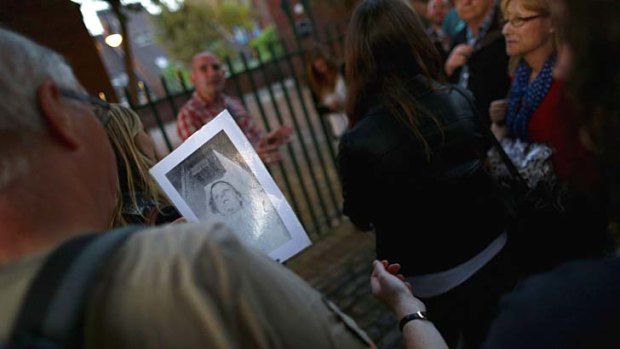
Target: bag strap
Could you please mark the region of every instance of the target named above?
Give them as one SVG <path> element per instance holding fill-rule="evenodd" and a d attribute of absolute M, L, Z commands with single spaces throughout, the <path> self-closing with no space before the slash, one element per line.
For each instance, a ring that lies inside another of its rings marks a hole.
<path fill-rule="evenodd" d="M 13 345 L 17 347 L 52 348 L 60 348 L 81 347 L 83 336 L 82 324 L 86 300 L 98 273 L 106 264 L 108 259 L 126 240 L 130 236 L 143 227 L 137 226 L 128 226 L 109 232 L 84 235 L 70 240 L 57 247 L 48 257 L 30 285 L 14 324 L 8 348 Z"/>
<path fill-rule="evenodd" d="M 504 164 L 507 168 L 510 174 L 517 183 L 523 188 L 527 188 L 529 187 L 526 181 L 521 175 L 516 167 L 510 158 L 506 153 L 501 145 L 486 123 L 482 118 L 476 107 L 472 101 L 470 96 L 459 86 L 453 85 L 452 87 L 465 98 L 476 115 L 480 125 L 483 133 L 497 151 Z"/>

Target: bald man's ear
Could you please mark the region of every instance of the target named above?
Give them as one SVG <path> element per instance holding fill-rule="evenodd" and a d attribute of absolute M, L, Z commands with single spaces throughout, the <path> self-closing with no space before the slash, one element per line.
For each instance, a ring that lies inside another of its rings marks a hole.
<path fill-rule="evenodd" d="M 38 88 L 36 94 L 37 103 L 46 127 L 54 139 L 65 146 L 74 149 L 78 147 L 79 139 L 77 136 L 74 122 L 65 103 L 63 103 L 59 88 L 51 79 L 47 78 Z"/>

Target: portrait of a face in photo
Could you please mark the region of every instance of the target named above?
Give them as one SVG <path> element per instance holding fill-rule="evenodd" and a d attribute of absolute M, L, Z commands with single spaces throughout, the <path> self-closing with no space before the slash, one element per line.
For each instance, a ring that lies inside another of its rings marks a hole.
<path fill-rule="evenodd" d="M 222 176 L 204 187 L 205 199 L 208 202 L 206 216 L 207 221 L 221 222 L 229 226 L 245 241 L 250 241 L 261 249 L 264 253 L 269 253 L 291 239 L 290 235 L 264 190 L 254 176 L 239 164 L 214 150 L 215 159 L 224 169 Z"/>
<path fill-rule="evenodd" d="M 261 250 L 268 254 L 291 239 L 290 235 L 264 190 L 257 179 L 250 170 L 248 165 L 228 138 L 225 132 L 220 132 L 189 156 L 171 171 L 167 175 L 177 190 L 200 221 L 225 224 L 244 241 L 257 246 Z"/>
<path fill-rule="evenodd" d="M 240 192 L 229 183 L 221 180 L 211 184 L 209 191 L 209 206 L 212 212 L 224 216 L 229 216 L 239 211 L 243 206 L 243 199 Z M 207 191 L 207 187 L 205 187 L 205 191 Z"/>

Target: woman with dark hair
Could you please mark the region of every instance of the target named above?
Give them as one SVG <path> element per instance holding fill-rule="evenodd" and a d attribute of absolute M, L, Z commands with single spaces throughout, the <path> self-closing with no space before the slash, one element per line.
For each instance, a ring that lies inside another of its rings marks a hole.
<path fill-rule="evenodd" d="M 342 136 L 338 160 L 344 199 L 344 212 L 356 226 L 363 230 L 375 229 L 377 258 L 400 262 L 403 272 L 416 287 L 414 293 L 425 300 L 429 313 L 449 344 L 455 344 L 461 335 L 466 344 L 476 347 L 484 337 L 488 324 L 494 316 L 499 297 L 514 285 L 514 274 L 504 248 L 507 238 L 504 228 L 505 209 L 495 183 L 484 168 L 485 154 L 489 146 L 483 134 L 481 121 L 475 113 L 469 96 L 464 90 L 437 83 L 441 63 L 436 50 L 428 38 L 416 13 L 402 0 L 364 0 L 354 11 L 346 39 L 347 113 L 352 127 Z"/>

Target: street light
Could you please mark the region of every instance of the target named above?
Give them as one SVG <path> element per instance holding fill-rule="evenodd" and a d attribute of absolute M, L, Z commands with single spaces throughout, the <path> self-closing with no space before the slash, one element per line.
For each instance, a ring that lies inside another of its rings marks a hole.
<path fill-rule="evenodd" d="M 104 40 L 107 45 L 111 47 L 115 48 L 120 46 L 123 40 L 123 38 L 121 34 L 113 34 L 106 36 Z"/>
<path fill-rule="evenodd" d="M 305 38 L 314 33 L 316 41 L 318 39 L 318 34 L 315 27 L 309 0 L 301 0 L 292 7 L 289 0 L 281 0 L 280 7 L 286 15 L 289 21 L 297 40 Z"/>
<path fill-rule="evenodd" d="M 315 22 L 311 4 L 309 0 L 300 0 L 302 5 L 306 12 L 312 28 L 312 33 L 314 34 L 315 40 L 319 41 L 318 31 L 316 26 L 316 22 Z"/>

